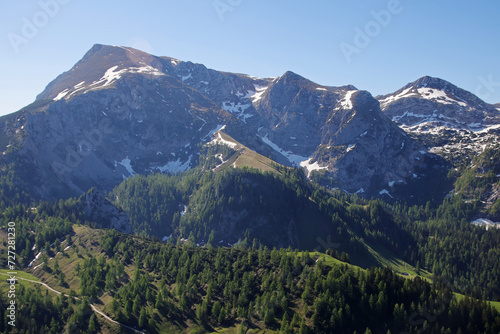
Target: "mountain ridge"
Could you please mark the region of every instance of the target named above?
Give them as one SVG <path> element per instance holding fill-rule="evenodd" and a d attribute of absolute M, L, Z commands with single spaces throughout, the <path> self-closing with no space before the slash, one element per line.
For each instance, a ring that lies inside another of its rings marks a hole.
<path fill-rule="evenodd" d="M 392 98 L 388 95 L 375 98 L 368 92 L 358 90 L 352 85 L 333 87 L 320 85 L 290 71 L 273 78 L 257 78 L 249 75 L 216 71 L 199 64 L 168 57 L 159 57 L 131 48 L 96 44 L 68 71 L 55 78 L 38 96 L 34 104 L 22 110 L 19 117 L 5 117 L 2 138 L 8 153 L 5 161 L 28 161 L 38 177 L 33 182 L 37 196 L 52 198 L 78 195 L 93 187 L 109 190 L 125 177 L 156 172 L 174 173 L 195 167 L 200 146 L 210 141 L 213 135 L 224 126 L 227 134 L 249 149 L 290 167 L 305 167 L 307 175 L 330 187 L 337 187 L 349 192 L 390 199 L 392 186 L 397 183 L 401 187 L 418 179 L 424 183 L 436 169 L 444 170 L 448 167 L 403 125 L 393 123 L 395 116 L 380 102 Z M 397 91 L 398 95 L 408 89 L 409 98 L 421 103 L 461 105 L 462 101 L 446 95 L 428 96 L 430 86 L 444 87 L 459 92 L 458 88 L 441 79 L 423 77 Z"/>

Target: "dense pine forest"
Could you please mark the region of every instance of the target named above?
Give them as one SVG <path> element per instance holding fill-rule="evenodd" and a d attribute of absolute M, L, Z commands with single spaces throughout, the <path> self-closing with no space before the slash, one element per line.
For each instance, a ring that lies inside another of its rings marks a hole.
<path fill-rule="evenodd" d="M 6 178 L 2 182 L 12 184 L 4 190 L 0 220 L 2 249 L 7 249 L 8 222 L 16 222 L 15 240 L 18 270 L 31 282 L 20 279 L 16 285 L 17 323 L 15 328 L 7 324 L 8 284 L 4 279 L 0 285 L 1 333 L 129 333 L 134 328 L 153 333 L 282 333 L 500 333 L 500 315 L 496 308 L 500 299 L 500 230 L 477 227 L 469 223 L 480 212 L 493 215 L 498 213 L 498 202 L 486 208 L 481 201 L 490 189 L 491 180 L 497 171 L 496 152 L 488 151 L 474 161 L 471 168 L 457 169 L 448 176 L 456 181 L 455 192 L 439 205 L 409 206 L 403 203 L 388 203 L 322 187 L 308 180 L 302 170 L 273 165 L 273 171 L 264 172 L 250 168 L 217 168 L 235 152 L 228 147 L 207 147 L 197 169 L 174 175 L 158 174 L 128 178 L 105 197 L 128 215 L 134 236 L 107 229 L 109 221 L 91 219 L 86 211 L 85 196 L 55 202 L 21 201 L 14 205 L 7 195 L 17 186 Z M 99 310 L 122 325 L 112 323 L 94 310 Z M 63 294 L 56 294 L 37 282 L 43 282 Z M 7 255 L 2 253 L 1 268 L 7 268 Z"/>
<path fill-rule="evenodd" d="M 239 333 L 251 333 L 258 329 L 268 332 L 291 333 L 331 333 L 335 332 L 382 333 L 418 332 L 422 331 L 452 333 L 497 333 L 500 329 L 500 314 L 486 302 L 473 298 L 456 296 L 446 283 L 431 284 L 418 277 L 411 279 L 401 277 L 388 268 L 372 268 L 367 270 L 342 262 L 324 254 L 287 249 L 270 249 L 262 245 L 257 249 L 241 247 L 221 248 L 164 244 L 147 239 L 127 236 L 111 230 L 97 230 L 76 224 L 70 238 L 47 249 L 53 259 L 41 267 L 37 275 L 68 295 L 54 296 L 38 286 L 23 284 L 18 287 L 18 326 L 16 330 L 20 333 L 53 333 L 80 328 L 85 333 L 97 333 L 107 326 L 92 313 L 90 304 L 96 305 L 119 322 L 151 332 L 176 333 L 187 327 L 194 333 L 213 332 L 221 328 L 232 328 Z M 5 323 L 0 323 L 2 331 L 12 332 Z"/>

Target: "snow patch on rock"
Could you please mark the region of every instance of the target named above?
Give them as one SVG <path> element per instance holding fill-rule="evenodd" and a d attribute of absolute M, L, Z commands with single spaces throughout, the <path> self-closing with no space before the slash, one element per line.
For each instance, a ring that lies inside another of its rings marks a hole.
<path fill-rule="evenodd" d="M 119 164 L 125 167 L 125 168 L 130 175 L 131 176 L 135 176 L 136 174 L 131 165 L 131 160 L 127 157 L 120 162 L 117 163 Z"/>
<path fill-rule="evenodd" d="M 317 161 L 313 163 L 311 162 L 312 160 L 312 158 L 307 159 L 309 160 L 302 161 L 300 162 L 300 166 L 306 169 L 308 177 L 309 177 L 312 171 L 316 171 L 326 169 L 328 168 L 326 167 L 327 166 L 321 167 Z"/>
<path fill-rule="evenodd" d="M 267 134 L 265 137 L 261 137 L 262 140 L 269 146 L 274 150 L 278 152 L 284 156 L 289 160 L 291 164 L 296 166 L 300 166 L 301 162 L 306 161 L 310 158 L 297 155 L 292 152 L 283 150 L 277 145 L 270 140 L 269 139 Z"/>
<path fill-rule="evenodd" d="M 180 158 L 174 161 L 169 162 L 163 166 L 158 166 L 154 168 L 154 169 L 158 170 L 163 173 L 165 172 L 174 173 L 184 172 L 190 168 L 191 161 L 192 159 L 192 154 L 186 161 L 182 162 Z"/>

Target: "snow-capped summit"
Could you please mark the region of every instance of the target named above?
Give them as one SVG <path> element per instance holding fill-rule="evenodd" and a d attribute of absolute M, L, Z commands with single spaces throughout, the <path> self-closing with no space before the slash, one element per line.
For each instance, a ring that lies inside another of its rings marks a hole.
<path fill-rule="evenodd" d="M 382 110 L 407 132 L 417 136 L 423 136 L 431 149 L 438 153 L 446 154 L 450 151 L 460 152 L 483 151 L 485 142 L 496 141 L 489 136 L 485 139 L 485 134 L 497 129 L 500 122 L 500 112 L 496 107 L 485 102 L 473 94 L 452 84 L 447 81 L 437 78 L 425 76 L 407 85 L 393 93 L 378 97 Z"/>
<path fill-rule="evenodd" d="M 44 91 L 37 96 L 37 101 L 49 99 L 56 101 L 63 99 L 68 100 L 68 99 L 88 92 L 94 90 L 113 87 L 117 80 L 129 74 L 138 74 L 152 76 L 164 76 L 165 64 L 160 58 L 130 47 L 112 46 L 107 45 L 95 44 L 84 56 L 81 60 L 74 65 L 70 70 L 61 74 L 46 87 Z"/>
<path fill-rule="evenodd" d="M 393 93 L 377 97 L 383 110 L 392 118 L 397 117 L 395 121 L 410 126 L 422 121 L 419 116 L 432 116 L 435 111 L 447 113 L 453 112 L 453 115 L 443 115 L 454 118 L 457 124 L 449 123 L 453 126 L 454 125 L 461 127 L 469 123 L 460 122 L 472 117 L 476 120 L 485 118 L 489 116 L 497 117 L 498 112 L 494 107 L 486 103 L 473 94 L 452 84 L 445 80 L 428 76 L 425 76 L 407 85 Z M 402 115 L 399 110 L 410 102 L 416 102 L 417 100 L 423 103 L 418 107 L 423 107 L 419 113 L 414 115 Z"/>
<path fill-rule="evenodd" d="M 420 98 L 443 104 L 456 104 L 465 108 L 466 104 L 461 98 L 457 97 L 457 92 L 458 88 L 448 82 L 441 79 L 426 76 L 412 83 L 408 84 L 394 93 L 379 98 L 382 108 L 384 108 L 404 98 Z"/>

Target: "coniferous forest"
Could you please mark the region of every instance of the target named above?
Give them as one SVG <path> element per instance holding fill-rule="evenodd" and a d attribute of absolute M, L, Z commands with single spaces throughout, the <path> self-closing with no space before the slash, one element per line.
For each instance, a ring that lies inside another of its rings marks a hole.
<path fill-rule="evenodd" d="M 467 182 L 467 189 L 480 188 L 469 175 L 469 170 L 457 177 L 457 194 L 438 205 L 409 206 L 403 203 L 388 203 L 324 188 L 308 180 L 302 170 L 276 166 L 272 173 L 250 168 L 230 168 L 214 172 L 214 162 L 202 157 L 199 168 L 175 175 L 159 174 L 129 178 L 109 193 L 106 201 L 127 213 L 134 236 L 109 229 L 109 221 L 89 219 L 84 196 L 53 202 L 34 201 L 13 205 L 4 194 L 0 220 L 3 247 L 7 247 L 9 222 L 16 222 L 16 261 L 21 275 L 15 285 L 17 327 L 8 326 L 9 281 L 2 280 L 0 300 L 3 315 L 0 321 L 1 333 L 108 333 L 142 331 L 151 333 L 271 333 L 500 333 L 500 265 L 500 230 L 488 230 L 469 224 L 479 202 L 469 200 L 474 193 L 460 191 Z M 8 256 L 2 253 L 2 269 L 7 267 Z M 220 152 L 225 160 L 235 152 Z M 293 229 L 284 223 L 294 221 Z"/>

